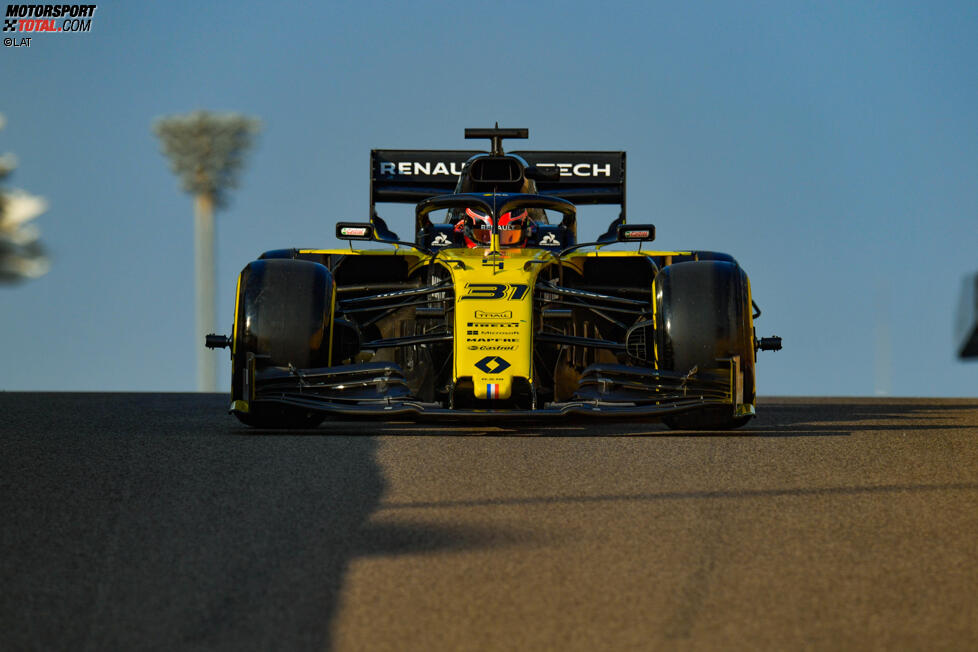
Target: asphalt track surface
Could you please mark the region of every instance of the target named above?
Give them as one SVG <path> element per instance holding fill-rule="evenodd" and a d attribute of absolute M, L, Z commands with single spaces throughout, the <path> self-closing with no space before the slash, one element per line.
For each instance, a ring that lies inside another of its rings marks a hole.
<path fill-rule="evenodd" d="M 978 650 L 978 399 L 762 399 L 757 420 L 734 434 L 710 435 L 673 432 L 656 423 L 580 421 L 514 427 L 335 421 L 314 430 L 279 433 L 244 429 L 225 413 L 225 396 L 192 394 L 0 394 L 0 605 L 0 650 L 428 650 L 809 649 Z"/>

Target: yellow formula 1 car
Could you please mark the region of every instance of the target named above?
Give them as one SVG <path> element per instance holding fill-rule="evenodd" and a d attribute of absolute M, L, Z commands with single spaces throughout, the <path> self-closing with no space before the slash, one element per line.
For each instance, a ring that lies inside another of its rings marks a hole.
<path fill-rule="evenodd" d="M 746 273 L 730 255 L 702 250 L 648 251 L 641 244 L 655 239 L 655 226 L 625 222 L 625 152 L 502 151 L 503 138 L 527 138 L 527 129 L 466 129 L 466 138 L 490 138 L 491 151 L 372 150 L 370 221 L 337 223 L 337 238 L 350 241 L 350 248 L 274 250 L 246 266 L 239 277 L 232 337 L 208 335 L 207 346 L 232 348 L 232 412 L 244 423 L 258 427 L 310 427 L 330 416 L 521 418 L 572 414 L 617 417 L 657 417 L 673 428 L 722 429 L 741 426 L 754 415 L 756 350 L 780 348 L 780 338 L 756 338 L 753 323 L 758 314 Z M 595 243 L 576 243 L 577 205 L 619 204 L 621 213 Z M 415 203 L 415 240 L 402 241 L 376 212 L 376 203 Z M 606 245 L 625 242 L 638 247 L 607 249 Z"/>

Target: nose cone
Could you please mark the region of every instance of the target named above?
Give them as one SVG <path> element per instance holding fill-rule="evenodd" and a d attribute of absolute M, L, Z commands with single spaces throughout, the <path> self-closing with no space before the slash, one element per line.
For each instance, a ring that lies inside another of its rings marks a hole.
<path fill-rule="evenodd" d="M 520 377 L 532 383 L 533 313 L 533 286 L 538 265 L 529 265 L 530 270 L 525 269 L 527 260 L 535 254 L 522 250 L 516 250 L 487 256 L 480 252 L 465 252 L 466 269 L 452 269 L 456 287 L 455 320 L 455 380 L 471 378 L 474 397 L 481 400 L 505 400 L 512 396 L 514 380 Z"/>
<path fill-rule="evenodd" d="M 481 291 L 485 289 L 500 290 L 504 292 L 502 299 L 466 299 L 465 293 L 456 300 L 457 333 L 465 334 L 456 338 L 456 377 L 472 377 L 476 399 L 506 399 L 511 396 L 514 377 L 530 378 L 532 354 L 531 309 L 530 291 L 525 291 L 526 297 L 519 299 L 511 298 L 514 285 L 519 293 L 525 284 L 498 284 L 468 283 L 466 290 Z M 500 305 L 506 305 L 506 309 L 500 309 Z"/>

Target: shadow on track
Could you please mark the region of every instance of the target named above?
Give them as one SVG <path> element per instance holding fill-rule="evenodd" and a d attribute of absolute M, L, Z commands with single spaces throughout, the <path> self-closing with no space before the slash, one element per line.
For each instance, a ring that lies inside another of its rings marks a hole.
<path fill-rule="evenodd" d="M 755 491 L 698 491 L 586 496 L 547 496 L 452 503 L 381 503 L 386 485 L 376 458 L 379 435 L 470 434 L 497 436 L 586 437 L 608 435 L 670 437 L 840 437 L 864 430 L 892 431 L 970 428 L 956 424 L 964 411 L 975 411 L 976 401 L 832 401 L 823 407 L 796 399 L 761 403 L 758 418 L 745 429 L 726 433 L 683 433 L 655 423 L 587 421 L 519 427 L 461 426 L 451 430 L 423 423 L 331 422 L 316 430 L 275 433 L 238 428 L 225 414 L 226 396 L 194 394 L 0 394 L 0 490 L 4 498 L 0 512 L 0 649 L 327 649 L 347 569 L 359 557 L 505 546 L 525 539 L 527 534 L 413 520 L 400 523 L 370 520 L 377 511 L 403 514 L 431 508 L 594 501 L 649 501 L 746 498 L 842 493 L 891 493 L 978 489 L 974 484 L 896 484 L 879 486 Z"/>
<path fill-rule="evenodd" d="M 206 649 L 210 650 L 327 649 L 346 570 L 355 557 L 505 544 L 505 534 L 415 523 L 408 525 L 373 525 L 367 522 L 378 506 L 386 484 L 375 458 L 377 439 L 371 436 L 327 436 L 327 430 L 276 432 L 237 429 L 223 414 L 227 397 L 214 395 L 102 394 L 0 394 L 0 410 L 6 417 L 0 427 L 0 480 L 4 497 L 0 582 L 0 649 Z M 360 425 L 349 433 L 365 433 Z"/>
<path fill-rule="evenodd" d="M 458 501 L 384 503 L 382 510 L 411 510 L 488 507 L 629 502 L 675 501 L 680 500 L 739 499 L 846 495 L 913 493 L 956 491 L 978 491 L 978 483 L 951 483 L 931 485 L 890 485 L 850 487 L 793 488 L 760 490 L 698 491 L 579 496 L 538 496 L 522 498 L 507 498 L 480 500 Z"/>

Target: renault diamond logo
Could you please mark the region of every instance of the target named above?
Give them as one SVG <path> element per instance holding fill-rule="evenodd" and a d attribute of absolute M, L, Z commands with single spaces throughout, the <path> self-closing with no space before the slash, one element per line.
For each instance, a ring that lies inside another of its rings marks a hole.
<path fill-rule="evenodd" d="M 475 364 L 477 368 L 488 374 L 498 374 L 511 366 L 506 360 L 498 356 L 487 356 Z"/>

